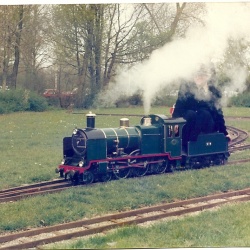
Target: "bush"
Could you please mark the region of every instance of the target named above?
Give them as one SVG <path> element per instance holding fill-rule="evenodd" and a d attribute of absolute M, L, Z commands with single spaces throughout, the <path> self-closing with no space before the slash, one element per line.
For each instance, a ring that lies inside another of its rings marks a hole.
<path fill-rule="evenodd" d="M 48 104 L 46 99 L 44 97 L 40 96 L 35 93 L 31 92 L 28 99 L 29 105 L 29 109 L 27 110 L 31 111 L 40 112 L 44 111 L 48 108 Z"/>
<path fill-rule="evenodd" d="M 135 95 L 127 97 L 125 96 L 120 97 L 118 101 L 115 102 L 115 106 L 119 108 L 123 108 L 133 106 L 143 106 L 142 95 L 136 94 Z M 165 106 L 172 107 L 174 103 L 175 104 L 177 97 L 178 96 L 174 96 L 168 95 L 163 92 L 162 94 L 157 94 L 155 98 L 152 101 L 152 105 L 155 106 Z"/>
<path fill-rule="evenodd" d="M 142 97 L 141 93 L 137 93 L 131 96 L 124 96 L 120 97 L 120 99 L 119 100 L 115 102 L 115 106 L 118 107 L 122 107 L 137 106 L 141 106 L 142 104 Z"/>
<path fill-rule="evenodd" d="M 40 96 L 33 92 L 26 90 L 18 89 L 20 90 L 10 90 L 2 92 L 0 92 L 0 114 L 10 113 L 14 112 L 23 111 L 36 111 L 40 112 L 46 110 L 48 106 L 47 102 L 45 98 Z"/>
<path fill-rule="evenodd" d="M 165 106 L 172 107 L 176 102 L 177 96 L 172 96 L 168 95 L 164 94 L 166 95 L 160 95 L 156 96 L 153 102 L 153 105 L 156 106 Z"/>
<path fill-rule="evenodd" d="M 23 111 L 27 109 L 29 105 L 28 104 L 27 97 L 26 99 L 25 92 L 22 90 L 18 90 L 12 91 L 14 90 L 7 90 L 9 91 L 1 92 L 0 93 L 1 111 L 3 113 L 7 113 L 19 111 Z"/>
<path fill-rule="evenodd" d="M 250 107 L 250 94 L 248 91 L 247 93 L 243 93 L 236 96 L 231 97 L 230 101 L 229 102 L 229 106 L 244 107 Z"/>

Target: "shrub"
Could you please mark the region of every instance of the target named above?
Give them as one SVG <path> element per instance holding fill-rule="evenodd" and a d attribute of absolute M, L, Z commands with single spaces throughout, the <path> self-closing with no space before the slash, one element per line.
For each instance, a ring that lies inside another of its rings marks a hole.
<path fill-rule="evenodd" d="M 46 110 L 48 105 L 46 100 L 45 98 L 40 96 L 33 92 L 31 92 L 27 90 L 17 89 L 19 90 L 9 90 L 4 92 L 0 92 L 0 114 L 15 112 L 22 111 L 42 111 Z"/>
<path fill-rule="evenodd" d="M 27 110 L 31 111 L 40 112 L 44 111 L 48 108 L 48 104 L 46 99 L 44 97 L 40 96 L 33 92 L 32 91 L 29 95 L 28 101 L 29 103 L 29 109 Z"/>
<path fill-rule="evenodd" d="M 175 96 L 165 95 L 167 94 L 163 95 L 165 94 L 156 96 L 153 102 L 153 105 L 158 106 L 165 106 L 172 107 L 176 102 L 177 96 Z"/>
<path fill-rule="evenodd" d="M 142 97 L 141 93 L 137 93 L 131 96 L 124 96 L 120 97 L 120 99 L 119 100 L 115 102 L 116 107 L 122 107 L 137 106 L 141 106 L 142 104 Z"/>
<path fill-rule="evenodd" d="M 58 97 L 50 97 L 46 98 L 46 99 L 48 106 L 59 107 L 60 107 L 60 101 Z"/>
<path fill-rule="evenodd" d="M 0 93 L 1 111 L 3 113 L 7 113 L 19 111 L 23 111 L 27 109 L 29 105 L 28 104 L 27 98 L 25 96 L 25 92 L 22 90 L 7 90 L 9 91 L 1 92 Z"/>
<path fill-rule="evenodd" d="M 248 92 L 244 93 L 243 93 L 236 96 L 231 97 L 229 104 L 230 106 L 243 107 L 250 107 L 250 93 Z"/>

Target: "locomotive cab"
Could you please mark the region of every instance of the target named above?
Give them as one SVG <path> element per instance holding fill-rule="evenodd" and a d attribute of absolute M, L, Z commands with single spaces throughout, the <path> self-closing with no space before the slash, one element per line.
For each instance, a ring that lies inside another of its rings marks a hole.
<path fill-rule="evenodd" d="M 166 136 L 166 140 L 164 144 L 166 147 L 165 152 L 171 152 L 171 156 L 173 157 L 180 156 L 182 153 L 182 129 L 186 122 L 183 118 L 179 118 L 175 119 L 169 119 L 165 125 Z"/>
<path fill-rule="evenodd" d="M 145 116 L 141 119 L 141 125 L 137 126 L 141 133 L 141 146 L 140 144 L 142 154 L 168 153 L 170 154 L 170 158 L 181 157 L 182 141 L 182 128 L 186 121 L 182 118 L 175 119 L 169 118 L 164 115 L 151 115 Z"/>

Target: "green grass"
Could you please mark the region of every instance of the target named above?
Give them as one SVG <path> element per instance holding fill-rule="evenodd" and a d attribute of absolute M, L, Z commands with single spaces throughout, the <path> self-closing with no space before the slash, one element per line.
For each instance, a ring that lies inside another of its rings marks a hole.
<path fill-rule="evenodd" d="M 165 222 L 157 222 L 148 227 L 134 226 L 119 228 L 103 235 L 92 236 L 86 239 L 75 240 L 70 243 L 62 243 L 46 246 L 50 249 L 84 249 L 127 248 L 174 248 L 207 247 L 245 247 L 250 245 L 250 229 L 249 225 L 250 215 L 250 202 L 241 204 L 226 205 L 214 211 L 204 211 L 195 216 L 185 216 L 179 219 L 172 220 Z"/>
<path fill-rule="evenodd" d="M 249 163 L 233 166 L 216 167 L 195 171 L 177 172 L 173 175 L 164 175 L 152 176 L 145 178 L 120 180 L 97 185 L 93 187 L 88 186 L 73 188 L 69 190 L 54 194 L 32 197 L 12 203 L 0 204 L 0 210 L 1 217 L 0 224 L 0 232 L 14 231 L 41 226 L 41 221 L 47 225 L 52 225 L 98 215 L 130 209 L 199 196 L 232 189 L 238 189 L 249 187 L 250 171 Z M 16 186 L 23 184 L 53 179 L 59 177 L 54 171 L 62 157 L 62 138 L 70 135 L 74 127 L 85 127 L 86 119 L 84 114 L 73 114 L 62 111 L 49 111 L 41 113 L 16 113 L 0 116 L 1 156 L 0 171 L 0 189 Z M 120 117 L 105 116 L 96 116 L 96 127 L 118 127 Z M 96 113 L 131 114 L 143 114 L 143 107 L 133 109 L 111 109 L 91 110 Z M 176 224 L 176 243 L 170 242 L 168 246 L 201 246 L 194 240 L 188 240 L 189 235 L 183 242 L 178 236 L 180 224 Z M 148 228 L 144 233 L 150 242 L 145 242 L 147 248 L 153 246 L 164 247 L 165 239 L 158 239 L 159 243 L 154 245 L 158 237 L 155 233 L 152 237 Z M 249 109 L 229 108 L 225 110 L 225 115 L 238 115 L 245 116 L 249 115 Z M 250 128 L 249 121 L 243 120 L 239 123 L 231 118 L 226 124 L 241 128 L 249 132 Z M 248 158 L 250 150 L 233 154 L 229 160 Z M 169 108 L 165 107 L 154 107 L 150 113 L 168 114 Z M 112 233 L 107 239 L 96 239 L 104 244 L 94 242 L 98 248 L 107 246 L 107 242 L 111 242 Z M 124 242 L 131 237 L 130 230 L 138 230 L 136 226 L 125 230 Z M 132 126 L 139 123 L 140 117 L 128 117 Z M 240 242 L 241 247 L 247 242 L 243 238 Z M 203 246 L 209 246 L 209 236 Z M 133 246 L 144 247 L 144 245 L 136 245 Z M 168 226 L 163 224 L 158 227 Z M 230 234 L 228 240 L 230 246 Z M 82 112 L 87 113 L 88 109 Z M 115 247 L 123 246 L 119 244 Z M 199 219 L 196 223 L 200 224 Z M 171 230 L 167 228 L 163 230 Z"/>
<path fill-rule="evenodd" d="M 250 108 L 244 107 L 225 107 L 224 109 L 223 107 L 223 112 L 225 116 L 244 116 L 249 117 L 249 114 Z"/>
<path fill-rule="evenodd" d="M 32 197 L 12 203 L 1 204 L 0 209 L 1 218 L 0 225 L 0 231 L 18 230 L 33 227 L 39 226 L 41 221 L 44 221 L 45 225 L 53 225 L 57 223 L 72 221 L 85 217 L 89 218 L 94 216 L 147 206 L 157 204 L 207 195 L 213 193 L 235 189 L 241 189 L 249 186 L 250 172 L 250 168 L 249 164 L 240 164 L 242 165 L 214 167 L 200 170 L 196 170 L 177 172 L 171 175 L 163 175 L 151 176 L 143 178 L 134 178 L 110 182 L 93 186 L 78 187 L 69 189 L 60 193 Z"/>
<path fill-rule="evenodd" d="M 143 107 L 134 107 L 132 108 L 111 108 L 107 109 L 103 108 L 97 109 L 92 109 L 90 110 L 94 113 L 101 114 L 103 113 L 108 114 L 137 114 L 144 115 L 144 111 Z M 225 116 L 249 116 L 249 114 L 250 108 L 244 107 L 226 107 L 222 109 Z M 170 107 L 160 106 L 162 107 L 156 106 L 158 107 L 151 107 L 150 113 L 155 114 L 164 114 L 168 116 L 170 116 L 169 109 L 170 111 Z M 89 111 L 87 110 L 83 110 L 85 111 L 79 110 L 75 110 L 76 114 L 78 112 L 83 112 L 87 113 Z"/>
<path fill-rule="evenodd" d="M 62 158 L 62 138 L 70 135 L 74 127 L 86 127 L 86 119 L 85 115 L 89 110 L 83 110 L 84 114 L 73 114 L 62 111 L 53 111 L 38 113 L 24 112 L 26 113 L 16 113 L 5 115 L 0 115 L 0 129 L 1 145 L 0 143 L 1 156 L 0 171 L 1 169 L 0 182 L 0 189 L 16 186 L 23 184 L 48 180 L 56 177 L 54 170 L 60 162 Z M 122 114 L 129 117 L 131 126 L 139 123 L 140 117 L 127 116 L 130 114 L 143 114 L 143 108 L 139 107 L 131 109 L 103 109 L 91 110 L 97 114 L 99 113 Z M 105 127 L 118 127 L 120 116 L 100 116 L 96 116 L 96 127 L 104 128 Z M 250 110 L 246 108 L 227 108 L 224 115 L 238 115 L 247 116 Z M 241 128 L 249 132 L 249 121 L 244 120 L 240 121 L 229 119 L 226 124 Z M 153 107 L 150 113 L 169 114 L 169 107 Z"/>
<path fill-rule="evenodd" d="M 46 112 L 44 113 L 18 113 L 0 116 L 1 156 L 1 162 L 0 166 L 1 170 L 1 178 L 0 187 L 5 188 L 16 185 L 46 180 L 53 178 L 52 169 L 57 163 L 61 156 L 61 147 L 63 134 L 66 134 L 67 126 L 62 118 L 63 112 Z M 69 127 L 73 127 L 74 125 L 70 123 Z"/>
<path fill-rule="evenodd" d="M 2 189 L 23 184 L 47 180 L 57 177 L 54 172 L 54 170 L 60 162 L 62 158 L 62 139 L 66 136 L 71 136 L 72 130 L 76 127 L 86 127 L 86 119 L 85 115 L 89 110 L 83 110 L 84 114 L 73 114 L 62 111 L 53 111 L 38 113 L 29 112 L 0 115 L 0 134 L 1 142 L 0 146 L 1 154 L 1 159 L 0 168 L 1 172 L 0 179 L 0 189 Z M 104 116 L 97 116 L 96 121 L 96 127 L 118 127 L 120 117 Z M 103 110 L 93 110 L 97 113 L 114 113 L 127 114 L 131 113 L 131 109 L 105 109 Z M 134 125 L 139 123 L 141 117 L 130 117 L 130 124 Z M 132 110 L 133 114 L 143 114 L 143 108 L 137 108 Z M 159 108 L 158 113 L 168 110 L 166 108 Z"/>

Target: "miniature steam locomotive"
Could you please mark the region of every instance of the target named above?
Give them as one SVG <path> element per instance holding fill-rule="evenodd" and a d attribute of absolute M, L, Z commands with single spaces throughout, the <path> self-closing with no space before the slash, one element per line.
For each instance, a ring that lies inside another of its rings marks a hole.
<path fill-rule="evenodd" d="M 139 125 L 133 126 L 129 126 L 129 120 L 125 118 L 120 119 L 120 126 L 116 128 L 95 128 L 95 114 L 91 113 L 87 115 L 87 127 L 83 129 L 77 128 L 73 130 L 72 137 L 65 137 L 63 140 L 63 152 L 64 158 L 62 162 L 56 170 L 60 176 L 70 180 L 75 183 L 81 182 L 88 184 L 96 180 L 103 181 L 107 181 L 114 177 L 119 179 L 134 176 L 140 177 L 151 173 L 158 174 L 181 168 L 197 168 L 208 167 L 212 165 L 222 165 L 229 158 L 228 146 L 228 142 L 224 134 L 220 133 L 204 134 L 199 135 L 197 141 L 188 142 L 187 148 L 182 148 L 182 129 L 186 121 L 182 118 L 173 119 L 163 115 L 158 115 L 154 114 L 142 117 Z"/>

